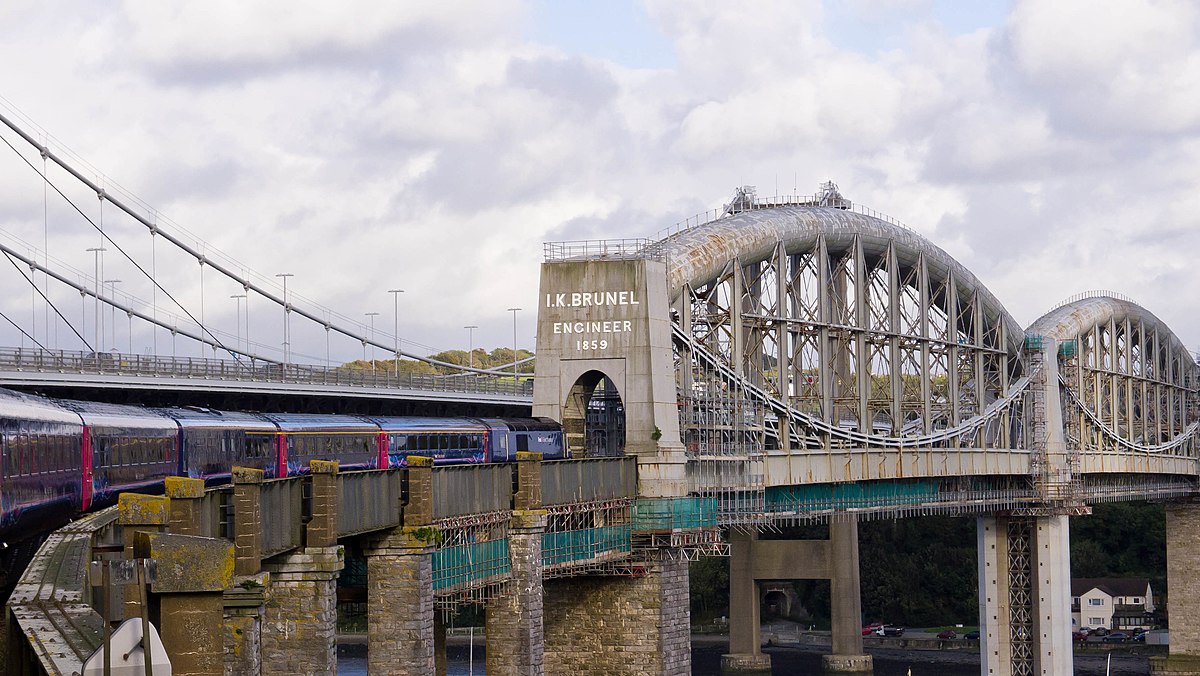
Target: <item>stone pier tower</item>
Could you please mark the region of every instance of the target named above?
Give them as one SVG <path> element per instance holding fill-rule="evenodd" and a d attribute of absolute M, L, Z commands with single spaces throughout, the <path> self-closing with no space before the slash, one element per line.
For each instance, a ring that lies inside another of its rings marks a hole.
<path fill-rule="evenodd" d="M 612 250 L 549 261 L 542 265 L 537 332 L 537 361 L 533 413 L 563 422 L 574 457 L 584 457 L 587 446 L 582 434 L 590 400 L 598 384 L 608 378 L 619 395 L 625 415 L 624 454 L 638 457 L 639 499 L 666 499 L 687 496 L 686 458 L 680 438 L 670 311 L 664 262 L 639 254 L 624 257 L 618 246 Z M 573 579 L 570 592 L 559 584 L 545 585 L 545 668 L 547 673 L 685 675 L 691 671 L 687 564 L 667 554 L 633 569 L 634 575 Z"/>
<path fill-rule="evenodd" d="M 537 359 L 533 414 L 562 421 L 569 434 L 581 430 L 591 395 L 603 376 L 609 378 L 619 394 L 625 413 L 625 454 L 638 457 L 639 494 L 650 498 L 687 495 L 684 451 L 680 439 L 670 315 L 664 263 L 644 258 L 622 259 L 596 258 L 547 262 L 542 265 L 537 334 Z M 577 456 L 585 451 L 576 440 L 571 452 Z"/>

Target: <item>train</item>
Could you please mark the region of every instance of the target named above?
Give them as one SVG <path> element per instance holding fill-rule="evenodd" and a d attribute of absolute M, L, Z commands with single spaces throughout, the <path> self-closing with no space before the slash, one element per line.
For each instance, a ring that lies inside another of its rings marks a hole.
<path fill-rule="evenodd" d="M 159 408 L 59 399 L 0 389 L 0 549 L 14 538 L 45 530 L 81 512 L 112 504 L 121 491 L 152 492 L 160 489 L 166 476 L 183 476 L 202 479 L 209 485 L 228 482 L 233 466 L 260 468 L 268 479 L 306 474 L 310 460 L 334 460 L 344 471 L 406 467 L 408 456 L 429 456 L 435 465 L 509 462 L 521 451 L 538 452 L 547 460 L 567 457 L 562 426 L 547 418 L 412 417 L 222 411 L 196 407 Z"/>

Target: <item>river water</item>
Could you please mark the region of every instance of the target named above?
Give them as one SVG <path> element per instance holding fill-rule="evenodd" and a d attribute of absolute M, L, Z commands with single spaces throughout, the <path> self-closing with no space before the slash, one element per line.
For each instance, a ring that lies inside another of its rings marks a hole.
<path fill-rule="evenodd" d="M 874 657 L 875 676 L 944 676 L 978 676 L 980 672 L 979 653 L 964 651 L 923 651 L 869 650 Z M 821 654 L 825 649 L 817 647 L 774 647 L 763 650 L 772 656 L 772 676 L 816 676 L 821 674 Z M 484 674 L 484 655 L 482 645 L 475 645 L 473 654 L 467 645 L 455 643 L 447 646 L 448 676 L 480 676 Z M 716 676 L 720 673 L 720 657 L 728 648 L 723 642 L 693 642 L 693 675 Z M 339 644 L 339 675 L 358 676 L 366 674 L 366 645 L 359 643 Z M 1122 651 L 1114 654 L 1111 667 L 1111 676 L 1143 676 L 1149 674 L 1147 657 Z M 1107 667 L 1106 657 L 1099 655 L 1077 655 L 1075 659 L 1075 676 L 1105 676 Z"/>

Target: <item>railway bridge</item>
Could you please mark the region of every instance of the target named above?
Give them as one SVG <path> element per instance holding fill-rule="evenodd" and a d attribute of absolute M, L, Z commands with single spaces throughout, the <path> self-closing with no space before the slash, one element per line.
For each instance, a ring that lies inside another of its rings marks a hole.
<path fill-rule="evenodd" d="M 301 641 L 330 653 L 332 619 L 302 604 L 286 611 L 312 621 L 304 626 L 271 614 L 270 603 L 326 601 L 347 550 L 367 558 L 372 673 L 431 673 L 438 667 L 438 607 L 480 601 L 488 608 L 489 673 L 689 674 L 687 560 L 704 555 L 731 556 L 731 632 L 727 671 L 753 673 L 770 668 L 759 648 L 757 586 L 761 580 L 830 579 L 833 598 L 833 646 L 825 661 L 828 673 L 872 673 L 861 639 L 857 526 L 861 519 L 950 514 L 977 519 L 982 674 L 1071 674 L 1069 523 L 1097 502 L 1152 499 L 1166 502 L 1172 616 L 1200 617 L 1199 549 L 1197 365 L 1179 338 L 1147 309 L 1115 294 L 1091 293 L 1060 305 L 1023 329 L 975 276 L 935 244 L 885 217 L 849 203 L 829 184 L 816 196 L 760 200 L 743 190 L 730 205 L 647 240 L 548 243 L 541 272 L 532 414 L 562 421 L 575 459 L 562 466 L 529 458 L 512 466 L 454 470 L 470 478 L 436 479 L 446 471 L 419 467 L 362 478 L 323 465 L 287 492 L 292 517 L 273 521 L 253 498 L 255 477 L 243 473 L 223 498 L 207 498 L 195 486 L 175 484 L 164 499 L 128 498 L 125 511 L 72 527 L 46 556 L 75 541 L 82 562 L 116 550 L 158 560 L 158 602 L 166 636 L 170 608 L 201 606 L 224 619 L 226 655 L 258 655 L 256 674 L 290 672 Z M 27 637 L 57 607 L 84 617 L 88 588 L 50 604 L 45 567 L 32 569 L 10 611 Z M 183 537 L 200 538 L 234 566 L 228 575 L 164 578 L 164 556 L 202 548 Z M 1183 624 L 1171 632 L 1171 653 L 1154 664 L 1157 673 L 1200 674 L 1200 631 Z M 797 541 L 758 538 L 781 525 L 827 522 L 829 539 Z M 344 515 L 372 512 L 341 504 L 367 496 L 387 514 L 357 522 Z M 259 644 L 238 644 L 236 626 L 257 616 Z M 228 504 L 234 515 L 223 532 L 211 504 Z M 44 665 L 48 648 L 34 640 L 26 658 Z M 104 548 L 112 527 L 123 523 L 123 546 Z M 238 611 L 239 598 L 262 614 Z M 621 453 L 619 462 L 588 456 Z M 175 513 L 203 503 L 190 518 Z"/>

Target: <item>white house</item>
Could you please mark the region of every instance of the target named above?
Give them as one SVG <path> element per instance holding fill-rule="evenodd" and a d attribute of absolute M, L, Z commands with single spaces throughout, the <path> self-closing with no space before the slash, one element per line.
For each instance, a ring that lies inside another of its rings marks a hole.
<path fill-rule="evenodd" d="M 1125 631 L 1141 628 L 1149 629 L 1152 625 L 1152 615 L 1155 608 L 1152 591 L 1148 580 L 1144 578 L 1080 578 L 1072 580 L 1072 616 L 1073 628 L 1078 630 L 1083 627 Z"/>

